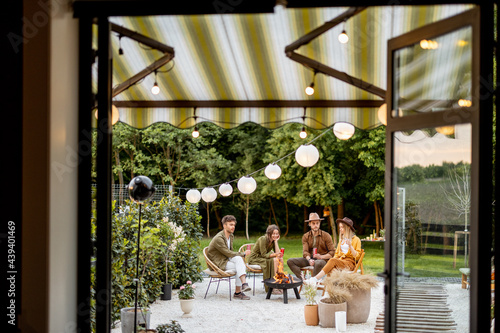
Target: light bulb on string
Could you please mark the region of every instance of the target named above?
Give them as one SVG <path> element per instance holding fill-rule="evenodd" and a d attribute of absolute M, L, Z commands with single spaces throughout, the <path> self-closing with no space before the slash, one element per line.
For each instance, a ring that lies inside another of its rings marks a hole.
<path fill-rule="evenodd" d="M 301 131 L 299 135 L 301 137 L 299 138 L 305 139 L 307 136 L 307 132 L 305 131 L 305 127 L 303 126 Z"/>
<path fill-rule="evenodd" d="M 198 138 L 200 134 L 197 127 L 196 125 L 192 133 L 192 137 L 194 138 Z"/>
<path fill-rule="evenodd" d="M 315 90 L 314 89 L 314 82 L 310 82 L 312 83 L 307 87 L 305 89 L 305 93 L 310 96 L 313 95 Z"/>
<path fill-rule="evenodd" d="M 122 36 L 120 34 L 119 39 L 119 49 L 118 51 L 119 55 L 123 55 L 124 54 L 123 50 L 121 46 L 121 40 Z"/>
<path fill-rule="evenodd" d="M 310 96 L 314 94 L 315 91 L 314 88 L 315 83 L 314 83 L 317 72 L 318 71 L 314 70 L 313 79 L 310 85 L 309 86 L 305 88 L 305 93 Z"/>
<path fill-rule="evenodd" d="M 155 71 L 154 73 L 155 77 L 155 81 L 153 87 L 151 88 L 151 92 L 155 95 L 159 94 L 160 93 L 160 89 L 157 83 L 156 78 L 157 72 Z"/>
<path fill-rule="evenodd" d="M 340 43 L 345 44 L 349 41 L 349 38 L 345 30 L 344 30 L 339 34 L 338 39 Z"/>

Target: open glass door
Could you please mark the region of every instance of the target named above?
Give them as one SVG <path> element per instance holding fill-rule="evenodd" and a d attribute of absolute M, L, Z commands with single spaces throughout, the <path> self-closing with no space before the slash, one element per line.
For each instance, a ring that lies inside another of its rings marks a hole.
<path fill-rule="evenodd" d="M 387 105 L 388 117 L 386 144 L 386 221 L 390 221 L 386 249 L 386 271 L 379 275 L 386 277 L 385 333 L 407 330 L 433 331 L 437 328 L 444 331 L 468 331 L 470 324 L 470 294 L 475 291 L 468 287 L 468 277 L 474 266 L 470 264 L 471 242 L 477 241 L 477 192 L 478 130 L 479 99 L 477 95 L 478 79 L 478 33 L 479 13 L 476 8 L 467 12 L 410 32 L 388 41 L 388 88 Z M 457 291 L 449 288 L 458 289 L 458 299 L 449 299 L 449 295 L 456 295 Z M 460 278 L 463 271 L 466 281 L 462 284 Z"/>

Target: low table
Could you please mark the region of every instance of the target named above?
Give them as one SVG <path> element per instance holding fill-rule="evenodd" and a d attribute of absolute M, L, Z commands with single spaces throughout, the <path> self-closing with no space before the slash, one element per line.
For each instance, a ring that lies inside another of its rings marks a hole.
<path fill-rule="evenodd" d="M 283 300 L 286 305 L 288 302 L 288 295 L 287 293 L 288 289 L 293 289 L 295 293 L 297 299 L 300 299 L 300 295 L 298 290 L 297 288 L 302 285 L 302 280 L 300 279 L 296 279 L 294 278 L 292 283 L 277 283 L 273 278 L 269 279 L 264 280 L 265 285 L 267 285 L 269 289 L 267 294 L 266 299 L 270 299 L 273 290 L 275 289 L 279 289 L 283 290 Z"/>

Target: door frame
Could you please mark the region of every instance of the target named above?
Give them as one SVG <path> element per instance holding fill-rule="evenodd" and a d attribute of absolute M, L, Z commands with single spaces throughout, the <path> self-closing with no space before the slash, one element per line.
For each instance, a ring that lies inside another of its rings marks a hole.
<path fill-rule="evenodd" d="M 338 0 L 333 6 L 365 6 L 422 5 L 470 3 L 480 5 L 481 21 L 480 48 L 482 52 L 479 59 L 480 76 L 486 80 L 486 84 L 481 84 L 480 91 L 481 95 L 479 121 L 479 137 L 475 141 L 479 141 L 479 152 L 473 152 L 473 162 L 478 163 L 476 176 L 481 182 L 480 199 L 486 198 L 489 200 L 480 200 L 477 215 L 479 220 L 492 221 L 490 204 L 492 188 L 491 179 L 491 163 L 484 163 L 491 161 L 492 152 L 491 141 L 492 134 L 491 117 L 493 110 L 493 84 L 490 77 L 493 72 L 493 42 L 494 6 L 499 0 L 439 0 L 402 0 L 390 2 L 383 0 Z M 210 14 L 218 13 L 211 2 L 195 7 L 188 3 L 179 3 L 174 6 L 168 2 L 156 0 L 149 1 L 133 0 L 97 1 L 73 0 L 74 17 L 79 19 L 80 34 L 79 39 L 79 76 L 79 139 L 86 140 L 85 135 L 91 127 L 88 115 L 92 102 L 92 92 L 89 84 L 92 73 L 91 64 L 96 57 L 91 42 L 92 21 L 99 16 L 106 21 L 109 16 L 122 15 L 136 16 L 141 15 Z M 77 305 L 79 309 L 90 307 L 90 266 L 89 259 L 91 251 L 89 247 L 91 201 L 90 196 L 90 177 L 91 155 L 79 152 L 82 158 L 79 165 L 78 194 L 79 198 L 78 213 L 78 268 Z M 479 284 L 489 279 L 489 259 L 478 257 L 479 249 L 476 241 L 471 246 L 471 258 L 478 261 L 476 265 L 482 269 L 472 270 L 471 281 L 471 290 L 477 290 L 471 296 L 471 304 L 475 307 L 470 311 L 471 332 L 479 331 L 480 323 L 489 322 L 489 304 L 479 304 L 478 295 L 490 295 L 489 283 Z M 97 174 L 108 175 L 98 179 L 98 186 L 105 186 L 111 171 L 104 159 L 111 158 L 99 153 L 98 159 Z M 90 311 L 77 311 L 77 327 L 84 332 L 90 332 Z M 96 321 L 96 332 L 108 332 L 110 302 L 107 302 L 104 310 L 106 314 Z M 323 1 L 288 0 L 287 7 L 317 7 L 326 6 Z M 258 1 L 249 6 L 237 7 L 243 12 L 267 12 L 267 1 Z M 106 263 L 103 268 L 104 272 L 96 275 L 102 278 L 109 266 L 107 250 L 103 249 L 98 255 Z M 110 202 L 97 202 L 97 210 L 110 212 Z M 99 222 L 111 225 L 110 213 L 100 215 Z M 491 241 L 491 222 L 482 231 Z M 500 235 L 496 232 L 495 241 L 500 243 Z M 109 238 L 102 247 L 109 247 Z M 386 213 L 386 221 L 391 221 Z M 499 104 L 498 97 L 494 105 Z M 395 126 L 397 122 L 390 125 Z"/>
<path fill-rule="evenodd" d="M 484 99 L 481 93 L 481 61 L 480 8 L 476 7 L 469 11 L 425 26 L 392 39 L 388 41 L 387 78 L 387 94 L 386 99 L 387 107 L 386 150 L 385 205 L 385 219 L 388 229 L 386 233 L 389 237 L 385 247 L 385 271 L 381 276 L 385 277 L 385 331 L 396 332 L 396 302 L 397 246 L 395 236 L 396 228 L 393 219 L 393 209 L 395 194 L 392 189 L 395 178 L 393 174 L 393 136 L 395 132 L 466 123 L 471 123 L 471 162 L 471 184 L 470 257 L 471 279 L 470 292 L 470 332 L 479 332 L 479 323 L 489 322 L 491 296 L 489 290 L 491 241 L 491 223 L 485 223 L 479 229 L 479 221 L 491 221 L 491 205 L 492 201 L 491 188 L 492 167 L 482 155 L 491 156 L 491 114 L 487 113 L 488 107 L 482 114 L 480 111 L 484 103 Z M 391 117 L 394 102 L 392 94 L 394 86 L 393 77 L 394 51 L 416 44 L 423 39 L 431 39 L 468 26 L 472 27 L 472 64 L 471 71 L 472 93 L 472 106 L 468 108 L 454 108 L 443 111 L 396 117 Z M 480 304 L 479 295 L 483 296 Z"/>

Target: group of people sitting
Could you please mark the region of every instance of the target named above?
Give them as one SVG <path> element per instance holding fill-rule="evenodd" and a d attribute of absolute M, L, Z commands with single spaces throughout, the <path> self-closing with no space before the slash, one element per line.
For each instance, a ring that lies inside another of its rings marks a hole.
<path fill-rule="evenodd" d="M 308 282 L 315 284 L 324 276 L 334 269 L 345 269 L 352 270 L 361 256 L 361 241 L 356 235 L 353 221 L 347 217 L 336 220 L 339 227 L 339 241 L 336 249 L 330 234 L 320 229 L 321 219 L 317 213 L 311 213 L 306 221 L 311 229 L 302 236 L 303 254 L 302 258 L 291 258 L 287 260 L 287 264 L 297 278 L 301 278 L 301 267 L 314 266 L 313 275 Z M 251 290 L 246 280 L 246 273 L 245 256 L 249 265 L 259 265 L 263 271 L 263 279 L 265 280 L 274 276 L 278 268 L 279 262 L 283 263 L 283 255 L 278 244 L 280 237 L 280 231 L 277 225 L 273 224 L 268 226 L 266 233 L 258 239 L 252 249 L 239 252 L 233 250 L 233 243 L 236 218 L 231 215 L 225 215 L 222 220 L 223 230 L 214 236 L 207 249 L 207 255 L 211 261 L 220 268 L 224 270 L 232 269 L 236 271 L 236 285 L 234 298 L 244 300 L 251 298 L 243 293 Z M 274 289 L 272 293 L 282 293 L 281 289 Z"/>

